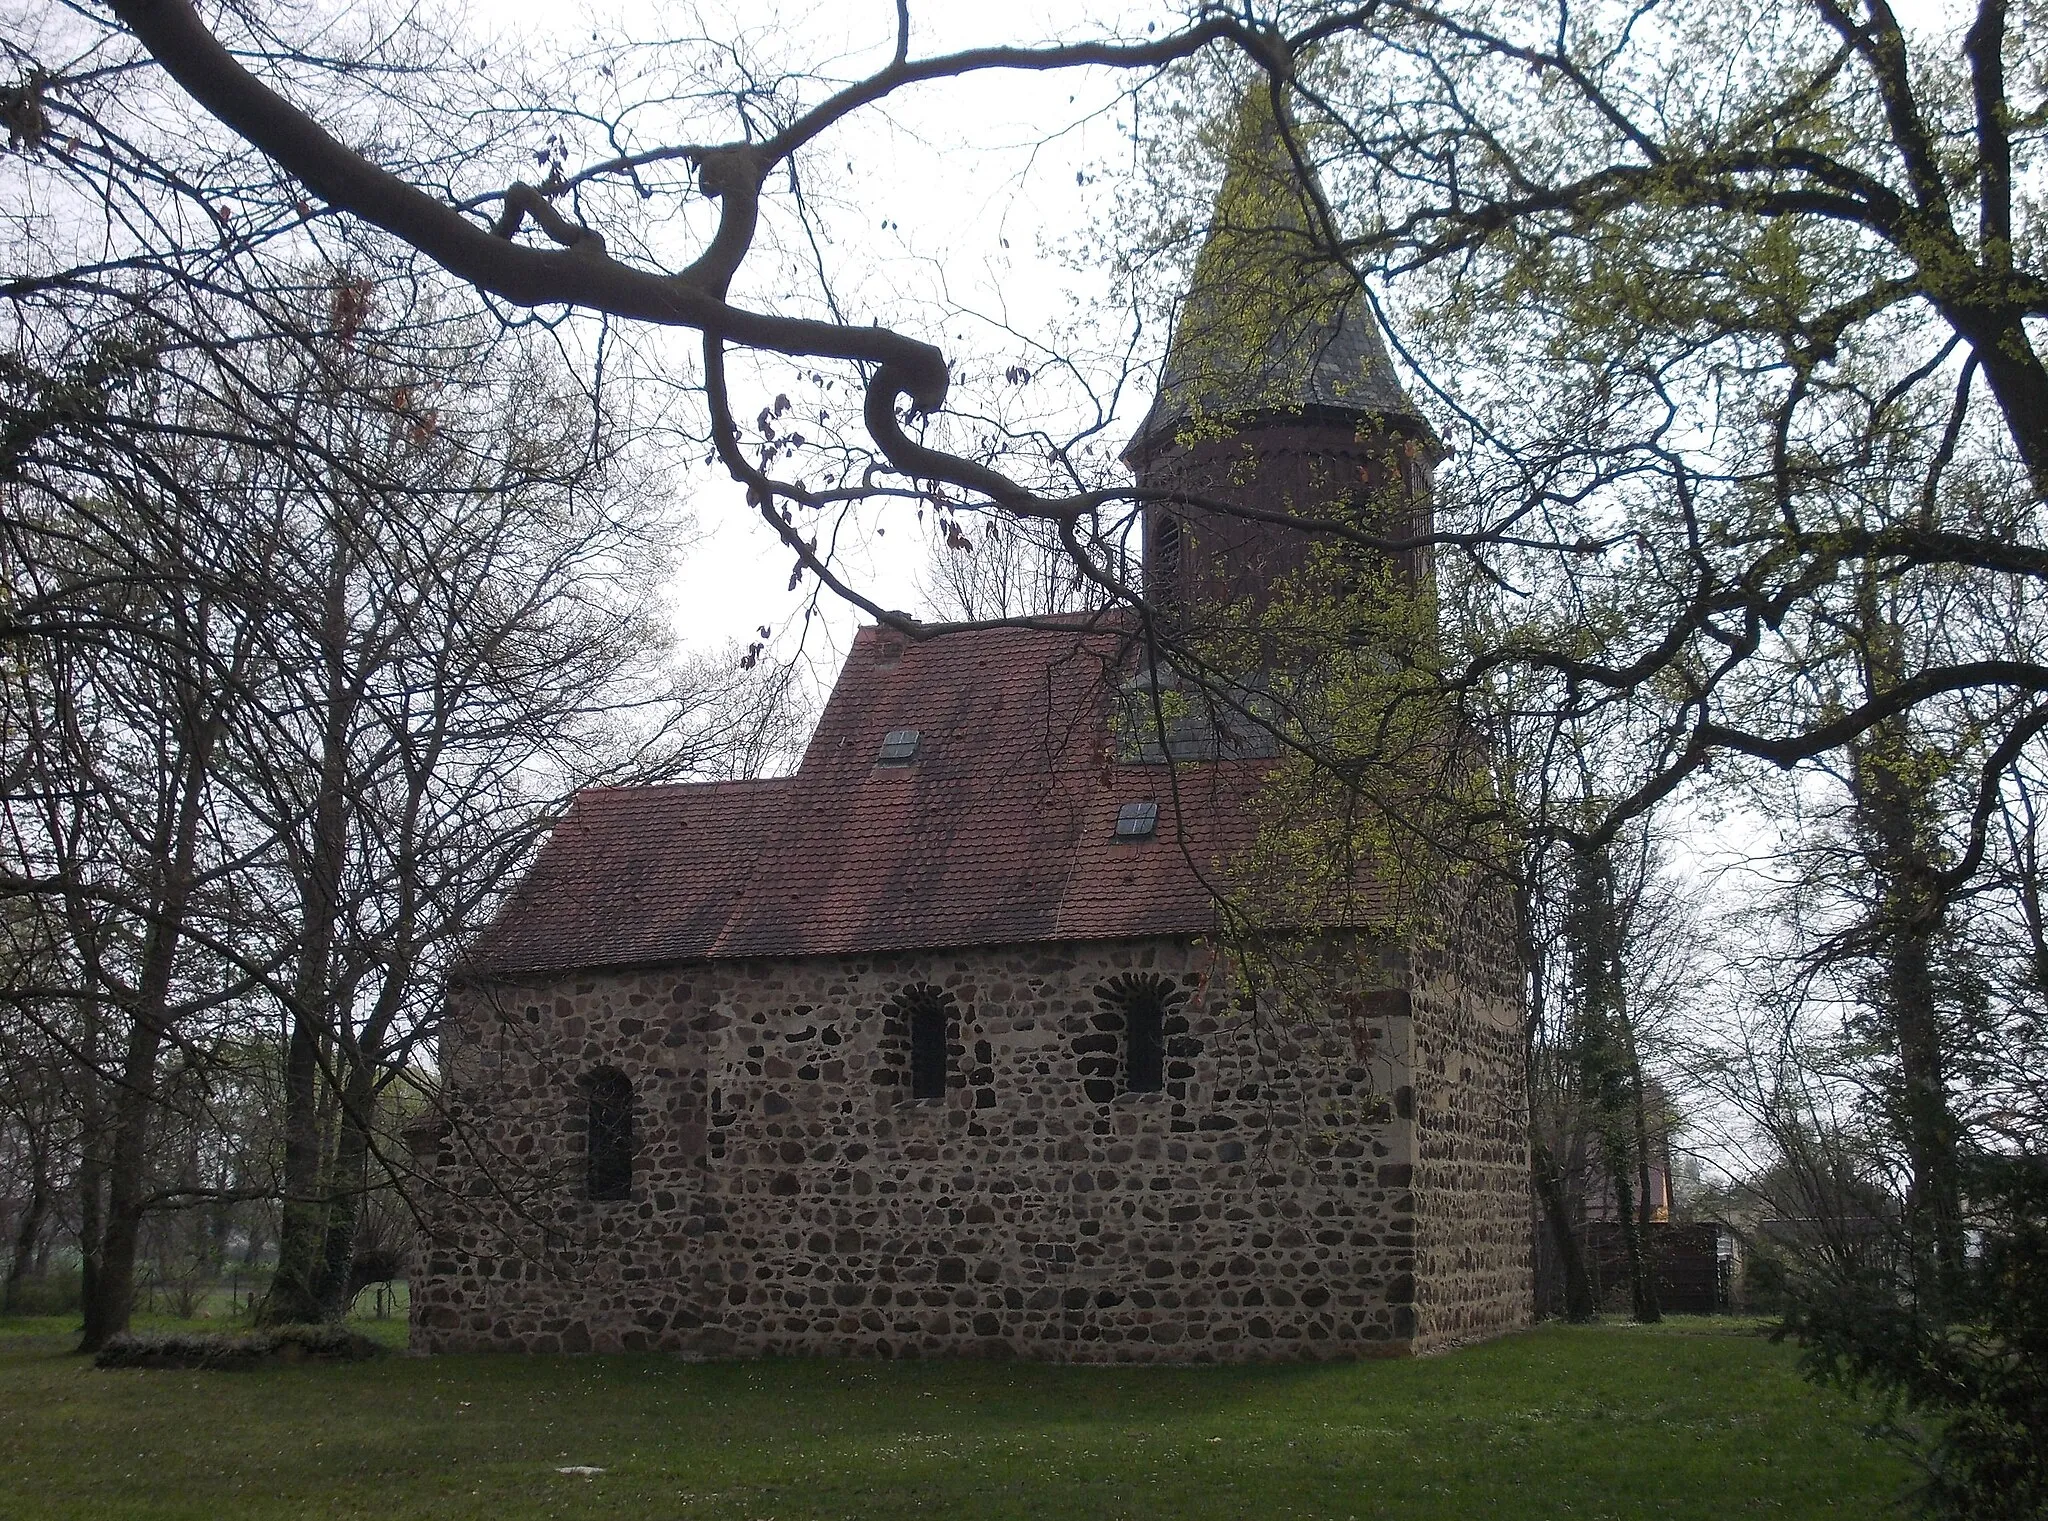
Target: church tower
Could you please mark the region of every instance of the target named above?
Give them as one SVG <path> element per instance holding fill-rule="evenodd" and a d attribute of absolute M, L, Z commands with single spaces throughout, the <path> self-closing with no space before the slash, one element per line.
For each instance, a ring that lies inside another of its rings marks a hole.
<path fill-rule="evenodd" d="M 1199 622 L 1199 609 L 1262 607 L 1276 581 L 1302 571 L 1317 534 L 1274 519 L 1336 520 L 1386 538 L 1427 532 L 1431 473 L 1444 450 L 1397 380 L 1378 321 L 1359 282 L 1329 259 L 1311 186 L 1306 189 L 1274 121 L 1264 88 L 1254 88 L 1240 107 L 1215 212 L 1174 327 L 1154 402 L 1122 456 L 1140 485 L 1227 503 L 1235 512 L 1206 511 L 1194 504 L 1147 505 L 1141 557 L 1146 593 L 1165 616 L 1183 628 Z M 1423 567 L 1421 551 L 1400 555 L 1397 569 L 1412 585 Z"/>

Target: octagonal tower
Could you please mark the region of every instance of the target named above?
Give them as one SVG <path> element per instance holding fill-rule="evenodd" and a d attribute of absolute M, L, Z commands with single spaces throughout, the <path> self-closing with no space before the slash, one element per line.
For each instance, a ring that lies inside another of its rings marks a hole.
<path fill-rule="evenodd" d="M 1275 123 L 1263 88 L 1241 105 L 1215 211 L 1178 314 L 1154 402 L 1122 456 L 1141 485 L 1229 504 L 1228 512 L 1185 503 L 1147 505 L 1143 541 L 1143 582 L 1158 607 L 1179 624 L 1199 623 L 1200 609 L 1263 606 L 1278 580 L 1302 571 L 1316 534 L 1289 521 L 1337 520 L 1390 539 L 1422 534 L 1430 527 L 1430 477 L 1444 450 L 1397 380 L 1381 328 L 1362 283 L 1331 257 L 1312 167 L 1305 181 Z M 1397 555 L 1397 569 L 1413 585 L 1426 567 L 1424 550 Z"/>

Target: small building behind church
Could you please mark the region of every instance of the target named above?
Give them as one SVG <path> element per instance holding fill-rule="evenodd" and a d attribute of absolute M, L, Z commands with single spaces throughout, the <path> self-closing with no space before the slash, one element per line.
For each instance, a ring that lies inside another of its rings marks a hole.
<path fill-rule="evenodd" d="M 580 795 L 451 988 L 442 1040 L 443 1122 L 416 1144 L 426 1207 L 412 1285 L 412 1344 L 420 1350 L 668 1350 L 691 1355 L 1011 1356 L 1072 1361 L 1230 1361 L 1424 1353 L 1526 1326 L 1533 1308 L 1519 970 L 1502 897 L 1479 886 L 1446 905 L 1426 945 L 1331 925 L 1322 951 L 1346 959 L 1352 992 L 1324 1008 L 1246 986 L 1219 930 L 1231 865 L 1254 841 L 1273 737 L 1226 715 L 1133 734 L 1132 701 L 1173 679 L 1133 618 L 1101 612 L 916 641 L 882 627 L 861 629 L 800 766 L 786 778 L 591 790 Z M 1373 316 L 1354 300 L 1318 305 L 1228 212 L 1274 172 L 1255 129 L 1243 131 L 1152 409 L 1126 455 L 1139 480 L 1284 519 L 1336 490 L 1369 490 L 1425 513 L 1434 442 L 1397 383 Z M 1144 524 L 1147 595 L 1169 616 L 1251 598 L 1303 559 L 1305 536 L 1283 522 L 1155 506 Z M 1256 194 L 1260 237 L 1304 225 Z M 1257 301 L 1260 269 L 1283 301 Z"/>

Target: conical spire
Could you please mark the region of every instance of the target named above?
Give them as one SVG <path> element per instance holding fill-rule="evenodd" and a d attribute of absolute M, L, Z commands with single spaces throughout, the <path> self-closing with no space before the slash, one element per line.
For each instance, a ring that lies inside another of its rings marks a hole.
<path fill-rule="evenodd" d="M 1123 456 L 1133 465 L 1178 435 L 1215 433 L 1258 417 L 1315 412 L 1405 418 L 1420 425 L 1421 419 L 1396 377 L 1376 318 L 1355 282 L 1321 255 L 1311 229 L 1312 210 L 1274 120 L 1266 87 L 1260 83 L 1241 102 L 1216 209 L 1169 343 L 1157 395 Z"/>

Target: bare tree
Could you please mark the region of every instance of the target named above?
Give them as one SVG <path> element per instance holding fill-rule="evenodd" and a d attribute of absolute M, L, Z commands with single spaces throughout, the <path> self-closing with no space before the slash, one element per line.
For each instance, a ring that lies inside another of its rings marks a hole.
<path fill-rule="evenodd" d="M 10 851 L 38 940 L 36 960 L 61 976 L 13 1005 L 43 1036 L 76 1038 L 98 1089 L 87 1106 L 86 1337 L 94 1345 L 127 1323 L 142 1216 L 149 1206 L 152 1133 L 159 1101 L 158 1060 L 230 993 L 202 968 L 215 959 L 207 912 L 238 851 L 212 828 L 226 733 L 254 642 L 248 609 L 187 572 L 195 559 L 233 558 L 234 526 L 203 515 L 192 495 L 162 488 L 176 472 L 98 453 L 101 467 L 86 479 L 112 499 L 74 497 L 82 522 L 48 501 L 45 511 L 13 517 L 9 575 L 32 594 L 23 600 L 91 632 L 84 638 L 30 648 L 11 686 L 13 739 L 32 790 L 9 803 Z M 82 1010 L 86 1029 L 64 1028 L 47 1012 Z M 36 552 L 60 541 L 67 552 L 60 564 Z"/>
<path fill-rule="evenodd" d="M 932 547 L 921 586 L 935 616 L 948 621 L 985 622 L 1079 612 L 1101 605 L 1102 589 L 1085 579 L 1053 526 L 1036 520 L 990 521 L 977 526 L 978 539 L 951 517 L 935 517 L 928 531 Z"/>
<path fill-rule="evenodd" d="M 694 694 L 660 680 L 667 641 L 645 613 L 668 556 L 661 498 L 633 468 L 628 434 L 555 392 L 517 350 L 447 348 L 432 371 L 388 354 L 366 318 L 380 291 L 363 286 L 364 325 L 318 371 L 272 381 L 316 417 L 327 455 L 351 462 L 346 474 L 308 472 L 306 459 L 259 460 L 241 474 L 246 493 L 273 506 L 288 548 L 265 591 L 274 602 L 256 681 L 264 696 L 242 761 L 251 811 L 278 840 L 293 974 L 277 991 L 290 1027 L 284 1082 L 283 1220 L 277 1274 L 263 1313 L 276 1321 L 333 1318 L 346 1308 L 358 1202 L 389 1139 L 373 1133 L 380 1090 L 406 1075 L 440 1008 L 435 989 L 463 934 L 477 927 L 571 789 L 598 780 L 667 776 L 695 768 Z M 380 319 L 383 331 L 404 330 L 403 310 Z"/>
<path fill-rule="evenodd" d="M 9 989 L 7 1048 L 58 1050 L 73 1073 L 89 1346 L 126 1326 L 148 1216 L 280 1193 L 286 1204 L 274 1316 L 336 1315 L 344 1306 L 360 1197 L 392 1177 L 394 1149 L 375 1125 L 385 1087 L 419 1078 L 411 1056 L 434 1027 L 441 973 L 579 784 L 724 770 L 774 747 L 773 686 L 731 664 L 678 671 L 651 607 L 680 523 L 640 470 L 629 425 L 558 389 L 527 346 L 492 329 L 449 327 L 390 285 L 344 270 L 318 285 L 295 327 L 277 319 L 215 349 L 162 339 L 212 326 L 192 313 L 134 336 L 129 367 L 17 436 L 5 530 L 17 654 L 6 685 L 8 872 L 17 976 Z M 243 1096 L 269 1086 L 265 1008 L 283 1014 L 279 1176 L 250 1163 Z M 27 414 L 49 386 L 26 379 Z M 403 320 L 372 324 L 380 298 Z"/>

